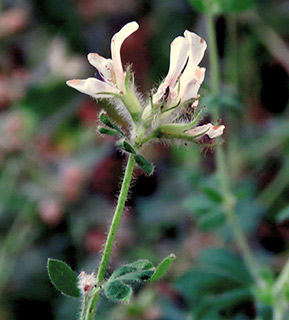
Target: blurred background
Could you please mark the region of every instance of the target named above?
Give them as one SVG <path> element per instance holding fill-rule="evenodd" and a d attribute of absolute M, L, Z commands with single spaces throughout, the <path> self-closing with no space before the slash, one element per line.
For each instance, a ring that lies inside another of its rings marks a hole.
<path fill-rule="evenodd" d="M 162 80 L 168 71 L 170 42 L 187 29 L 207 39 L 206 18 L 185 0 L 26 0 L 2 0 L 0 4 L 0 268 L 0 320 L 37 319 L 77 319 L 79 302 L 63 296 L 55 290 L 48 279 L 46 265 L 48 257 L 64 260 L 75 270 L 91 272 L 96 269 L 118 193 L 126 157 L 115 148 L 113 137 L 96 134 L 97 115 L 104 107 L 116 122 L 125 127 L 123 121 L 106 102 L 100 103 L 66 86 L 65 80 L 93 76 L 95 71 L 85 58 L 92 51 L 109 58 L 111 36 L 126 23 L 135 19 L 141 28 L 125 41 L 122 50 L 123 63 L 132 65 L 139 91 L 145 95 Z M 172 252 L 178 256 L 163 281 L 142 287 L 136 286 L 134 299 L 129 306 L 114 304 L 102 299 L 98 319 L 126 320 L 233 319 L 254 319 L 256 312 L 248 286 L 252 281 L 233 242 L 222 211 L 220 195 L 215 177 L 214 148 L 186 145 L 173 146 L 162 144 L 154 144 L 145 149 L 145 156 L 155 164 L 155 174 L 147 176 L 137 169 L 110 264 L 111 270 L 120 265 L 141 258 L 151 259 L 155 264 Z M 220 121 L 226 125 L 224 140 L 227 158 L 227 169 L 237 201 L 237 214 L 257 257 L 277 272 L 286 260 L 289 241 L 289 120 L 288 108 L 289 38 L 289 1 L 258 0 L 246 11 L 217 16 L 215 24 L 222 82 L 221 93 L 217 98 L 210 95 L 210 66 L 207 52 L 200 66 L 207 67 L 206 78 L 201 90 L 202 96 L 201 105 L 207 105 L 204 121 L 210 120 L 210 103 L 216 98 L 222 114 Z"/>

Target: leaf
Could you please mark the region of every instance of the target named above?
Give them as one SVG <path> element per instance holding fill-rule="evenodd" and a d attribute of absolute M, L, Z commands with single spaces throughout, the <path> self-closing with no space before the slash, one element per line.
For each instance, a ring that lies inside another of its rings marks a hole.
<path fill-rule="evenodd" d="M 125 151 L 129 153 L 136 154 L 136 152 L 132 146 L 126 141 L 123 139 L 120 140 L 116 142 L 116 143 L 118 147 Z"/>
<path fill-rule="evenodd" d="M 142 156 L 138 154 L 134 156 L 134 158 L 137 164 L 143 171 L 149 175 L 153 173 L 154 168 L 152 164 L 152 163 L 147 160 Z"/>
<path fill-rule="evenodd" d="M 146 270 L 149 269 L 154 268 L 153 264 L 148 260 L 146 259 L 140 259 L 138 260 L 133 262 L 127 265 L 133 267 L 134 267 L 138 269 Z"/>
<path fill-rule="evenodd" d="M 152 275 L 154 272 L 154 268 L 151 262 L 147 260 L 139 260 L 132 263 L 125 265 L 121 266 L 115 270 L 108 281 L 110 281 L 116 279 L 123 281 L 145 281 L 149 279 Z"/>
<path fill-rule="evenodd" d="M 210 15 L 214 15 L 226 13 L 233 13 L 242 12 L 251 9 L 255 7 L 255 2 L 252 0 L 189 0 L 190 4 L 198 11 L 205 14 Z"/>
<path fill-rule="evenodd" d="M 270 287 L 260 288 L 256 286 L 254 289 L 254 294 L 257 299 L 267 305 L 273 306 L 274 302 L 274 296 L 272 287 Z"/>
<path fill-rule="evenodd" d="M 251 9 L 255 7 L 255 1 L 253 0 L 219 0 L 220 6 L 221 9 L 223 13 L 233 13 L 242 12 Z"/>
<path fill-rule="evenodd" d="M 120 133 L 121 135 L 125 135 L 124 134 L 120 128 L 108 118 L 107 113 L 105 111 L 101 111 L 99 115 L 99 118 L 104 124 Z"/>
<path fill-rule="evenodd" d="M 137 268 L 129 266 L 130 265 L 124 265 L 120 267 L 115 270 L 109 279 L 109 280 L 116 279 L 119 277 L 120 277 L 128 273 L 132 273 L 138 270 L 137 269 Z"/>
<path fill-rule="evenodd" d="M 78 281 L 78 277 L 77 276 L 71 268 L 65 263 L 59 260 L 55 259 L 48 259 L 48 265 L 47 263 L 48 273 L 51 281 L 57 289 L 63 293 L 63 294 L 74 297 L 79 297 L 82 295 L 81 294 L 77 286 Z"/>
<path fill-rule="evenodd" d="M 208 197 L 203 194 L 196 194 L 198 195 L 191 196 L 185 199 L 184 202 L 184 207 L 189 210 L 192 211 L 193 214 L 199 216 L 209 211 L 214 208 L 214 204 L 208 198 Z"/>
<path fill-rule="evenodd" d="M 278 213 L 276 218 L 277 222 L 284 222 L 284 221 L 289 219 L 289 206 L 286 206 L 285 208 Z"/>
<path fill-rule="evenodd" d="M 100 126 L 98 126 L 97 129 L 99 132 L 99 133 L 109 135 L 113 135 L 117 134 L 117 131 L 112 129 L 110 129 Z"/>
<path fill-rule="evenodd" d="M 142 282 L 146 281 L 150 279 L 154 272 L 154 270 L 138 270 L 134 272 L 127 273 L 117 278 L 120 280 L 125 281 L 133 281 Z"/>
<path fill-rule="evenodd" d="M 219 0 L 189 0 L 190 4 L 198 11 L 201 13 L 213 15 L 221 13 L 220 2 Z"/>
<path fill-rule="evenodd" d="M 175 286 L 182 293 L 193 308 L 197 308 L 201 306 L 202 303 L 206 303 L 206 308 L 208 312 L 217 306 L 218 306 L 218 303 L 214 303 L 215 299 L 219 299 L 221 308 L 225 308 L 229 304 L 234 301 L 247 301 L 251 297 L 253 280 L 241 259 L 230 251 L 220 248 L 215 248 L 202 251 L 197 260 L 199 266 L 193 268 L 187 272 L 176 281 Z"/>
<path fill-rule="evenodd" d="M 152 274 L 154 273 L 155 269 L 150 261 L 142 259 L 143 260 L 138 260 L 129 264 L 121 266 L 115 270 L 111 276 L 108 280 L 104 285 L 104 292 L 108 298 L 114 301 L 121 301 L 128 302 L 132 294 L 132 288 L 122 281 L 137 281 L 139 282 L 146 281 L 151 278 Z"/>
<path fill-rule="evenodd" d="M 209 318 L 208 315 L 211 315 L 214 311 L 216 314 L 220 314 L 223 309 L 227 311 L 231 309 L 231 310 L 236 306 L 245 301 L 249 301 L 252 297 L 251 290 L 248 288 L 242 288 L 230 290 L 224 293 L 211 295 L 204 297 L 201 302 L 197 306 L 195 314 L 197 319 L 217 319 L 215 318 Z"/>
<path fill-rule="evenodd" d="M 172 262 L 175 258 L 175 255 L 173 254 L 171 254 L 162 261 L 158 266 L 149 280 L 149 282 L 154 282 L 160 279 L 165 273 L 168 269 Z"/>
<path fill-rule="evenodd" d="M 198 257 L 197 262 L 207 270 L 213 269 L 211 270 L 219 270 L 223 272 L 226 276 L 232 280 L 240 283 L 241 284 L 245 284 L 245 283 L 249 284 L 253 281 L 242 259 L 230 251 L 226 249 L 222 248 L 209 248 L 202 251 Z"/>
<path fill-rule="evenodd" d="M 220 208 L 215 208 L 199 217 L 197 221 L 197 227 L 203 231 L 211 231 L 216 229 L 223 225 L 225 221 L 225 218 Z"/>
<path fill-rule="evenodd" d="M 207 195 L 210 200 L 216 203 L 220 203 L 219 204 L 223 202 L 223 199 L 220 193 L 214 189 L 210 187 L 204 187 L 203 190 L 206 195 Z"/>
<path fill-rule="evenodd" d="M 119 301 L 126 302 L 128 303 L 131 297 L 132 293 L 132 288 L 129 286 L 118 280 L 113 280 L 115 281 L 109 281 L 105 283 L 103 287 L 105 295 L 110 299 L 114 301 Z"/>

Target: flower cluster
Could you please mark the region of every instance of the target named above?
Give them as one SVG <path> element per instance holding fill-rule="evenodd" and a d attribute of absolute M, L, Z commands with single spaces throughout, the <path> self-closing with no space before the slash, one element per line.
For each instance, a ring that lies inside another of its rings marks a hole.
<path fill-rule="evenodd" d="M 129 68 L 125 71 L 122 66 L 120 50 L 124 40 L 138 29 L 138 23 L 130 22 L 114 35 L 111 41 L 111 59 L 107 59 L 95 53 L 90 53 L 87 60 L 96 68 L 97 78 L 80 79 L 67 81 L 68 85 L 95 98 L 113 98 L 113 102 L 118 100 L 128 115 L 132 125 L 132 129 L 128 137 L 110 121 L 104 122 L 110 129 L 102 128 L 102 133 L 113 134 L 114 131 L 122 134 L 131 147 L 131 152 L 138 149 L 145 143 L 153 139 L 175 139 L 186 141 L 198 142 L 199 138 L 206 135 L 211 139 L 215 138 L 223 134 L 224 125 L 216 126 L 210 123 L 197 127 L 202 112 L 195 114 L 190 122 L 184 121 L 183 113 L 186 106 L 190 105 L 191 110 L 195 111 L 198 104 L 199 96 L 198 92 L 205 75 L 205 68 L 198 66 L 204 55 L 207 45 L 204 39 L 192 32 L 186 30 L 183 36 L 176 37 L 171 44 L 169 72 L 155 92 L 146 103 L 139 99 L 133 84 L 132 75 Z"/>

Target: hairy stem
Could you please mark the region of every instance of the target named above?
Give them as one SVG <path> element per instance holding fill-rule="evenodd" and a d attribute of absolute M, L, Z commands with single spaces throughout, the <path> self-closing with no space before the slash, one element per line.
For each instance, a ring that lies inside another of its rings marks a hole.
<path fill-rule="evenodd" d="M 93 320 L 99 296 L 101 285 L 104 279 L 113 246 L 118 227 L 120 222 L 121 218 L 125 205 L 131 181 L 135 163 L 134 157 L 130 153 L 128 160 L 118 200 L 114 215 L 112 221 L 109 231 L 104 250 L 98 271 L 97 276 L 97 280 L 98 286 L 93 292 L 90 297 L 84 298 L 83 309 L 81 312 L 81 320 Z"/>

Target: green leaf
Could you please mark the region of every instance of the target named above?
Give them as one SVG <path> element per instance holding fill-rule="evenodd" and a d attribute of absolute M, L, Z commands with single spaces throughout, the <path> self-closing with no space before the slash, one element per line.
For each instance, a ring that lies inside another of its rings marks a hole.
<path fill-rule="evenodd" d="M 140 259 L 138 260 L 133 262 L 127 265 L 128 266 L 134 267 L 138 269 L 146 270 L 154 268 L 153 264 L 148 260 L 146 259 Z"/>
<path fill-rule="evenodd" d="M 141 282 L 150 279 L 155 270 L 151 262 L 147 260 L 139 260 L 129 264 L 121 266 L 115 270 L 111 276 L 108 280 L 104 285 L 104 292 L 108 298 L 114 301 L 121 301 L 128 302 L 132 294 L 132 288 L 122 281 L 136 281 Z"/>
<path fill-rule="evenodd" d="M 219 0 L 220 5 L 219 3 L 221 9 L 223 13 L 233 13 L 242 12 L 251 9 L 255 7 L 255 1 L 253 0 Z"/>
<path fill-rule="evenodd" d="M 262 301 L 264 304 L 272 306 L 274 303 L 274 299 L 273 290 L 271 287 L 267 287 L 263 288 L 255 287 L 253 291 L 254 291 L 254 295 L 256 296 L 258 300 Z"/>
<path fill-rule="evenodd" d="M 223 198 L 222 198 L 221 194 L 214 189 L 210 187 L 204 187 L 203 190 L 206 195 L 207 195 L 210 200 L 216 203 L 220 203 L 219 204 L 223 202 Z"/>
<path fill-rule="evenodd" d="M 172 262 L 175 258 L 175 256 L 176 255 L 172 254 L 167 257 L 160 263 L 151 277 L 149 281 L 150 282 L 154 282 L 160 279 L 165 273 L 168 269 Z"/>
<path fill-rule="evenodd" d="M 114 271 L 109 279 L 109 281 L 114 279 L 118 279 L 117 278 L 122 276 L 128 273 L 132 273 L 138 270 L 137 269 L 137 268 L 129 266 L 130 265 L 124 265 L 118 268 Z"/>
<path fill-rule="evenodd" d="M 197 262 L 207 270 L 219 270 L 229 278 L 234 281 L 239 282 L 242 284 L 251 284 L 252 279 L 244 263 L 240 257 L 228 250 L 223 248 L 209 248 L 202 251 L 198 257 Z"/>
<path fill-rule="evenodd" d="M 176 287 L 182 293 L 193 308 L 197 308 L 203 303 L 207 304 L 205 309 L 212 309 L 219 305 L 221 308 L 225 307 L 234 301 L 248 301 L 252 294 L 251 287 L 252 289 L 253 280 L 240 257 L 225 249 L 219 248 L 203 250 L 198 258 L 198 267 L 195 267 L 188 271 L 176 281 Z M 219 303 L 213 303 L 214 299 L 219 299 Z"/>
<path fill-rule="evenodd" d="M 284 288 L 284 295 L 286 300 L 289 301 L 289 286 L 287 283 Z"/>
<path fill-rule="evenodd" d="M 110 129 L 100 126 L 97 127 L 97 128 L 99 132 L 99 133 L 109 135 L 113 135 L 117 134 L 117 131 L 112 129 Z"/>
<path fill-rule="evenodd" d="M 74 297 L 79 297 L 82 295 L 81 294 L 77 286 L 78 281 L 78 277 L 77 276 L 71 268 L 65 263 L 59 260 L 53 259 L 48 259 L 48 263 L 47 265 L 48 269 L 48 273 L 51 281 L 57 289 L 63 293 L 63 294 Z"/>
<path fill-rule="evenodd" d="M 201 13 L 209 15 L 214 15 L 226 13 L 235 13 L 245 11 L 251 9 L 255 7 L 255 2 L 252 0 L 189 0 L 190 3 L 195 9 Z"/>
<path fill-rule="evenodd" d="M 192 212 L 195 216 L 201 216 L 201 215 L 206 213 L 213 209 L 215 205 L 208 198 L 208 197 L 203 194 L 197 194 L 193 196 L 191 196 L 189 197 L 184 200 L 184 207 L 188 210 Z"/>
<path fill-rule="evenodd" d="M 213 15 L 222 13 L 221 12 L 220 1 L 218 0 L 189 0 L 190 4 L 198 11 L 201 13 Z"/>
<path fill-rule="evenodd" d="M 250 288 L 241 288 L 239 289 L 235 289 L 219 294 L 215 294 L 204 297 L 197 307 L 195 313 L 196 319 L 216 319 L 215 317 L 211 318 L 207 316 L 212 314 L 214 311 L 216 314 L 220 314 L 222 310 L 227 312 L 240 304 L 245 301 L 249 301 L 252 296 Z M 227 319 L 225 318 L 219 318 L 222 319 Z"/>
<path fill-rule="evenodd" d="M 276 218 L 277 222 L 282 222 L 289 219 L 289 206 L 286 206 L 285 208 L 278 213 Z"/>
<path fill-rule="evenodd" d="M 142 282 L 146 281 L 150 279 L 154 272 L 154 268 L 153 270 L 138 270 L 134 272 L 127 273 L 117 278 L 120 280 L 125 281 L 133 281 Z"/>
<path fill-rule="evenodd" d="M 132 146 L 126 141 L 123 139 L 120 140 L 116 142 L 116 143 L 118 147 L 125 151 L 129 153 L 136 154 L 136 152 Z"/>
<path fill-rule="evenodd" d="M 101 111 L 99 115 L 99 118 L 104 124 L 120 133 L 121 135 L 125 135 L 124 134 L 120 128 L 108 118 L 107 113 L 105 111 Z"/>
<path fill-rule="evenodd" d="M 131 297 L 132 293 L 132 288 L 129 286 L 118 280 L 113 280 L 115 281 L 109 281 L 105 283 L 103 287 L 105 295 L 111 300 L 116 301 L 126 302 L 128 303 Z"/>
<path fill-rule="evenodd" d="M 146 260 L 139 260 L 132 263 L 125 265 L 121 266 L 115 270 L 108 281 L 110 281 L 116 279 L 123 281 L 145 281 L 149 279 L 152 275 L 154 273 L 154 269 L 152 264 L 150 261 Z"/>
<path fill-rule="evenodd" d="M 211 231 L 216 229 L 223 225 L 225 221 L 225 218 L 220 208 L 215 208 L 199 217 L 197 221 L 197 226 L 203 231 Z"/>
<path fill-rule="evenodd" d="M 138 154 L 134 156 L 134 158 L 137 164 L 143 171 L 149 175 L 153 173 L 154 168 L 152 164 L 152 163 L 147 160 L 142 156 Z"/>

